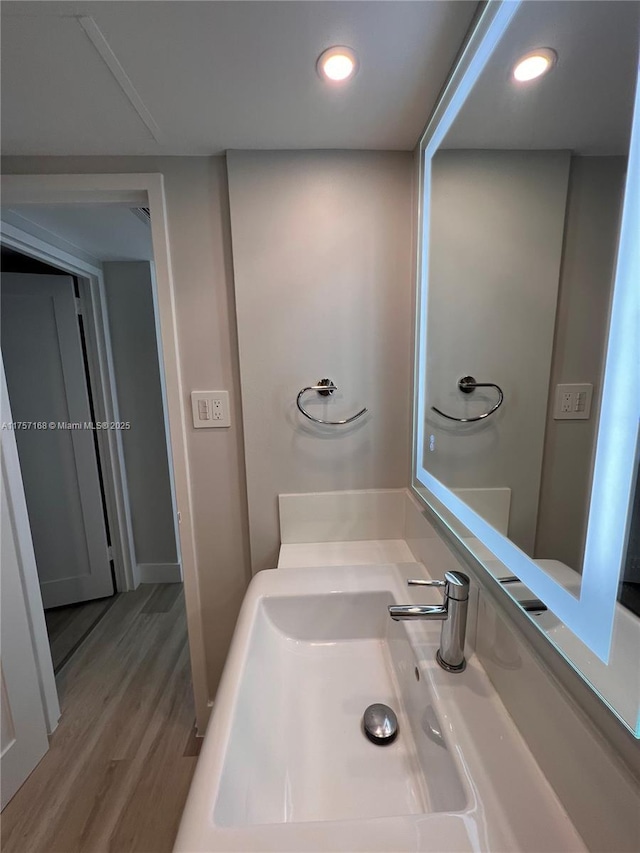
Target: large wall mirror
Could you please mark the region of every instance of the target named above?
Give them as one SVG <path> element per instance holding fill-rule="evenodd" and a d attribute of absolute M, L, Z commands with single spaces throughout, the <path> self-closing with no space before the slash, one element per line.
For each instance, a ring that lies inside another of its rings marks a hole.
<path fill-rule="evenodd" d="M 492 575 L 492 581 L 521 604 L 537 625 L 638 737 L 640 702 L 640 502 L 638 482 L 640 367 L 640 97 L 637 84 L 640 37 L 640 2 L 489 2 L 422 141 L 421 152 L 421 231 L 414 438 L 414 487 Z"/>

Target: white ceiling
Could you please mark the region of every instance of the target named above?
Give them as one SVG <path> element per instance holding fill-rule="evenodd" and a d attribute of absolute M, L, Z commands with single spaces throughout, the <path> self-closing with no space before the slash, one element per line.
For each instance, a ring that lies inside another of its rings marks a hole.
<path fill-rule="evenodd" d="M 15 205 L 8 209 L 3 209 L 3 220 L 67 251 L 73 255 L 98 264 L 103 261 L 153 260 L 151 233 L 149 224 L 143 221 L 127 206 L 111 204 L 91 205 L 59 205 Z"/>
<path fill-rule="evenodd" d="M 229 149 L 328 148 L 413 149 L 463 40 L 477 5 L 475 0 L 405 0 L 345 2 L 223 0 L 148 2 L 21 2 L 2 1 L 2 153 L 18 155 L 210 155 Z M 346 43 L 357 51 L 361 70 L 347 86 L 326 86 L 315 71 L 316 58 L 327 46 Z"/>
<path fill-rule="evenodd" d="M 599 2 L 576 0 L 572 2 L 526 2 L 517 13 L 459 114 L 444 143 L 444 148 L 521 149 L 567 149 L 583 155 L 627 154 L 628 150 L 638 63 L 638 49 L 640 38 L 640 3 L 628 0 Z M 544 77 L 524 85 L 514 84 L 509 73 L 518 58 L 536 47 L 551 47 L 559 54 L 556 67 Z"/>

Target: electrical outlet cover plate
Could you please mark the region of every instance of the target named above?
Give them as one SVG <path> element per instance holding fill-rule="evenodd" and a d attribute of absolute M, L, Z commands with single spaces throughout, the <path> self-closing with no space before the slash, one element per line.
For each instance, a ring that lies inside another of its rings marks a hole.
<path fill-rule="evenodd" d="M 230 417 L 229 396 L 227 391 L 192 391 L 191 397 L 193 424 L 194 428 L 212 428 L 231 427 Z"/>
<path fill-rule="evenodd" d="M 556 391 L 554 407 L 554 420 L 567 419 L 589 419 L 593 392 L 593 385 L 588 383 L 574 384 L 560 384 L 556 386 Z"/>

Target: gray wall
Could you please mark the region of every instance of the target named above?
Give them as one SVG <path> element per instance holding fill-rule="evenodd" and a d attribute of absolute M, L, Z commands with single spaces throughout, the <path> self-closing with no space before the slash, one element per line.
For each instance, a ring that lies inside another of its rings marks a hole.
<path fill-rule="evenodd" d="M 162 580 L 166 574 L 159 567 L 178 563 L 174 526 L 174 522 L 154 312 L 151 269 L 149 262 L 109 262 L 103 264 L 105 289 L 120 420 L 130 422 L 132 428 L 121 431 L 137 564 L 147 565 L 145 580 Z M 149 572 L 157 571 L 155 578 Z"/>
<path fill-rule="evenodd" d="M 581 572 L 588 513 L 608 326 L 626 168 L 626 157 L 572 157 L 571 164 L 565 235 L 546 429 L 535 557 L 559 560 Z M 595 391 L 589 420 L 553 420 L 554 391 L 557 383 L 593 383 Z"/>
<path fill-rule="evenodd" d="M 230 152 L 228 160 L 234 270 L 237 306 L 252 564 L 254 571 L 276 566 L 280 542 L 277 503 L 278 493 L 402 487 L 409 481 L 412 265 L 412 153 L 315 151 L 311 152 Z M 304 400 L 317 417 L 347 417 L 366 404 L 371 413 L 347 427 L 320 427 L 305 420 L 295 407 L 296 392 L 324 377 L 332 379 L 340 389 L 327 404 L 310 392 Z"/>
<path fill-rule="evenodd" d="M 433 161 L 430 218 L 428 326 L 427 339 L 427 435 L 435 435 L 435 450 L 424 449 L 425 468 L 450 488 L 511 487 L 510 538 L 527 553 L 533 554 L 536 525 L 548 391 L 570 159 L 569 152 L 445 150 L 438 153 Z M 457 389 L 457 380 L 470 373 L 478 382 L 496 382 L 506 394 L 503 405 L 492 417 L 474 424 L 454 423 L 429 410 L 432 405 L 459 417 L 475 416 L 488 409 L 497 398 L 494 389 L 480 389 L 466 398 Z"/>

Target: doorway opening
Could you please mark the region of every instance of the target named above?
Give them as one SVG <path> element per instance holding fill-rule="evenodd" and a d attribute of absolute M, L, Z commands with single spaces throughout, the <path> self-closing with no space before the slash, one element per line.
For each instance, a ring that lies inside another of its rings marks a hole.
<path fill-rule="evenodd" d="M 169 522 L 159 526 L 160 510 L 155 495 L 148 503 L 158 542 L 168 530 L 174 535 L 177 563 L 161 563 L 157 555 L 139 552 L 134 527 L 133 499 L 137 486 L 155 483 L 159 468 L 135 477 L 135 461 L 146 457 L 127 452 L 123 438 L 134 431 L 96 430 L 102 467 L 117 593 L 114 604 L 55 677 L 53 671 L 15 432 L 1 431 L 3 519 L 3 563 L 9 583 L 3 585 L 3 622 L 9 642 L 3 643 L 3 704 L 17 721 L 14 736 L 2 755 L 3 849 L 21 851 L 28 836 L 32 847 L 69 849 L 69 833 L 80 833 L 91 850 L 92 838 L 111 838 L 113 849 L 128 849 L 123 839 L 144 834 L 140 849 L 161 849 L 173 838 L 197 755 L 196 734 L 203 732 L 210 713 L 186 446 L 186 419 L 183 404 L 165 194 L 161 174 L 3 175 L 2 245 L 77 277 L 79 294 L 88 308 L 83 318 L 96 419 L 109 423 L 126 421 L 124 392 L 117 382 L 115 333 L 122 335 L 133 312 L 125 299 L 119 321 L 107 298 L 108 263 L 130 263 L 129 257 L 104 260 L 42 222 L 25 228 L 24 220 L 37 207 L 48 206 L 59 221 L 73 208 L 147 207 L 153 255 L 147 260 L 153 316 L 152 343 L 142 333 L 132 336 L 136 349 L 120 358 L 128 377 L 139 375 L 140 355 L 154 352 L 160 387 L 160 410 L 142 406 L 155 425 L 163 426 L 171 504 Z M 0 370 L 3 420 L 12 421 L 3 365 Z M 105 767 L 109 775 L 118 767 L 112 797 L 105 794 Z M 102 806 L 87 813 L 77 805 L 86 797 Z M 175 582 L 175 564 L 184 575 L 184 583 Z M 129 296 L 134 292 L 123 284 L 119 295 Z M 144 404 L 144 393 L 127 399 Z M 148 826 L 141 825 L 140 814 L 149 814 Z M 145 439 L 143 451 L 154 443 Z"/>
<path fill-rule="evenodd" d="M 49 235 L 50 257 L 62 245 L 61 264 L 2 244 L 2 351 L 54 673 L 58 674 L 110 610 L 118 597 L 144 583 L 181 586 L 182 579 L 171 476 L 153 289 L 153 253 L 148 210 L 143 217 L 138 207 L 115 205 L 18 205 L 3 211 L 3 218 L 31 236 Z M 97 285 L 64 262 L 67 253 L 73 253 L 101 273 Z M 95 319 L 102 320 L 103 339 L 96 328 Z M 99 370 L 101 355 L 109 376 Z"/>
<path fill-rule="evenodd" d="M 16 436 L 45 612 L 45 620 L 55 675 L 59 672 L 86 639 L 114 602 L 116 586 L 102 467 L 96 433 L 91 433 L 88 462 L 97 479 L 101 512 L 96 521 L 102 521 L 101 540 L 106 543 L 107 559 L 101 567 L 104 577 L 99 579 L 101 588 L 83 589 L 81 583 L 71 580 L 74 575 L 83 574 L 85 555 L 77 548 L 68 518 L 64 519 L 64 510 L 74 511 L 65 495 L 65 482 L 55 476 L 55 467 L 64 474 L 64 449 L 59 442 L 47 443 L 39 433 L 66 428 L 66 422 L 54 421 L 56 403 L 67 404 L 66 395 L 44 402 L 33 384 L 50 380 L 51 358 L 50 346 L 64 330 L 59 328 L 53 339 L 39 333 L 46 329 L 46 312 L 28 311 L 23 304 L 30 294 L 35 305 L 42 300 L 57 302 L 59 312 L 68 302 L 71 309 L 69 330 L 76 340 L 65 342 L 83 369 L 64 370 L 64 363 L 60 364 L 65 381 L 71 386 L 78 381 L 82 383 L 75 393 L 85 397 L 91 422 L 96 422 L 83 314 L 78 309 L 80 291 L 78 278 L 60 269 L 3 246 L 1 250 L 2 340 L 3 360 L 9 386 Z M 43 507 L 48 500 L 62 510 L 62 518 L 51 518 Z M 42 345 L 27 358 L 23 351 L 31 347 L 34 334 Z M 70 559 L 65 560 L 55 542 L 71 547 Z M 50 469 L 47 477 L 38 463 L 43 453 Z M 26 403 L 19 387 L 22 382 L 29 390 Z M 33 439 L 41 445 L 36 454 L 32 453 Z M 66 589 L 53 590 L 64 577 Z M 29 398 L 37 400 L 38 412 L 33 411 Z M 50 546 L 51 533 L 55 534 L 53 550 Z M 31 430 L 33 417 L 40 418 Z M 62 387 L 48 389 L 61 393 Z"/>

